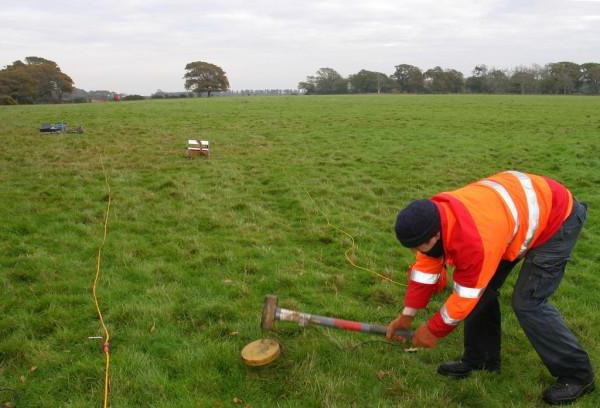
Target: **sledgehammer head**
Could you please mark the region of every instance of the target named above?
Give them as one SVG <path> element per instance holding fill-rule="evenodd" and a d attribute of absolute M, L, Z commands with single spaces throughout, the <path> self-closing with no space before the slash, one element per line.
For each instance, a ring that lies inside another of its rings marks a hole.
<path fill-rule="evenodd" d="M 261 328 L 264 330 L 271 330 L 274 324 L 276 316 L 276 312 L 278 301 L 277 296 L 273 295 L 267 295 L 265 298 L 262 312 L 261 321 Z"/>

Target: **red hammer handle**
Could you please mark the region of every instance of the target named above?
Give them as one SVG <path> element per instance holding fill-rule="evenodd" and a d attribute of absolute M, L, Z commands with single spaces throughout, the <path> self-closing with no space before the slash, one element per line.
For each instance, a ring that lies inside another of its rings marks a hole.
<path fill-rule="evenodd" d="M 356 331 L 367 333 L 377 334 L 386 336 L 387 326 L 379 325 L 347 320 L 314 315 L 312 315 L 310 321 L 311 323 L 338 328 L 343 330 Z M 394 336 L 403 337 L 409 339 L 413 337 L 413 332 L 409 330 L 397 330 Z"/>
<path fill-rule="evenodd" d="M 276 308 L 275 320 L 284 321 L 293 321 L 304 325 L 309 323 L 324 326 L 345 330 L 362 332 L 382 335 L 386 335 L 386 326 L 334 318 L 316 315 L 294 311 L 281 308 Z M 394 336 L 403 337 L 409 339 L 413 337 L 413 332 L 408 330 L 397 330 Z"/>

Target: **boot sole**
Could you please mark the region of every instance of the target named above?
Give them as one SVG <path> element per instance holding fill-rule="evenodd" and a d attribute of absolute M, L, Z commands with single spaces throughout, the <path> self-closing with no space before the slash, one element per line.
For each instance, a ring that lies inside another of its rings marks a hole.
<path fill-rule="evenodd" d="M 451 371 L 447 371 L 443 369 L 440 367 L 438 367 L 437 373 L 441 375 L 453 378 L 459 379 L 463 379 L 469 377 L 472 373 L 474 371 L 486 371 L 492 373 L 500 373 L 500 369 L 479 369 L 475 368 L 465 373 L 456 373 Z"/>
<path fill-rule="evenodd" d="M 437 373 L 443 376 L 449 377 L 457 379 L 463 379 L 469 377 L 472 371 L 471 371 L 464 373 L 456 373 L 451 371 L 447 371 L 443 369 L 440 367 L 438 367 Z"/>

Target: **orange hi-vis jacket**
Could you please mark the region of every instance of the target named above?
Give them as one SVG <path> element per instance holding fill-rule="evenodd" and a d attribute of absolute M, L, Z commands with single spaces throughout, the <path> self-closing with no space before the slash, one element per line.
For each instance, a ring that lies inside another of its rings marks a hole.
<path fill-rule="evenodd" d="M 468 185 L 455 191 L 438 194 L 431 199 L 437 207 L 440 213 L 444 257 L 434 258 L 418 252 L 415 263 L 409 271 L 409 282 L 405 297 L 405 306 L 421 310 L 427 305 L 433 293 L 439 291 L 445 286 L 446 274 L 446 265 L 454 266 L 454 290 L 440 309 L 427 323 L 430 330 L 436 337 L 444 337 L 469 315 L 495 273 L 501 260 L 512 261 L 525 255 L 527 251 L 543 244 L 558 230 L 569 215 L 573 205 L 572 195 L 563 185 L 549 178 L 515 171 L 506 171 Z"/>

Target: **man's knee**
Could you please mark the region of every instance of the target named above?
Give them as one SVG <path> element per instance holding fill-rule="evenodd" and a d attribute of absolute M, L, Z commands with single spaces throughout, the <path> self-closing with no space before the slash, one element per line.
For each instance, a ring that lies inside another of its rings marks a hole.
<path fill-rule="evenodd" d="M 533 296 L 533 292 L 529 293 L 527 292 L 523 293 L 515 290 L 512 296 L 512 306 L 515 313 L 519 318 L 523 317 L 530 313 L 533 313 L 537 311 L 544 301 L 540 299 Z"/>
<path fill-rule="evenodd" d="M 512 305 L 517 315 L 523 315 L 540 309 L 546 303 L 548 298 L 556 291 L 563 277 L 566 263 L 569 259 L 566 257 L 543 254 L 536 254 L 536 255 L 526 258 L 522 268 L 520 276 L 512 296 Z"/>

